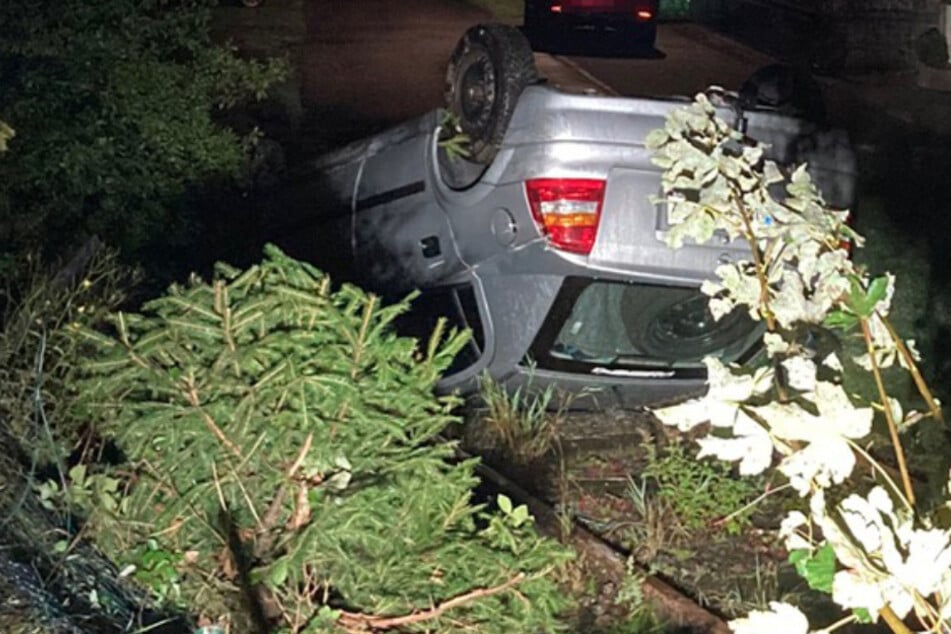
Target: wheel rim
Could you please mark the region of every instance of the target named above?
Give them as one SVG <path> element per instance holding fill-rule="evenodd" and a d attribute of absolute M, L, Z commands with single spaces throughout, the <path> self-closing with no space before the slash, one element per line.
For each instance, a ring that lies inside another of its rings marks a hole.
<path fill-rule="evenodd" d="M 461 78 L 459 94 L 459 105 L 464 121 L 469 123 L 476 127 L 481 128 L 490 116 L 496 98 L 495 85 L 495 74 L 491 62 L 483 55 L 479 55 L 466 69 Z"/>
<path fill-rule="evenodd" d="M 728 348 L 736 343 L 738 335 L 752 330 L 754 326 L 750 319 L 740 310 L 736 310 L 717 321 L 713 317 L 708 308 L 709 297 L 699 295 L 672 304 L 661 311 L 655 317 L 645 328 L 644 344 L 653 353 L 663 356 L 697 358 Z"/>

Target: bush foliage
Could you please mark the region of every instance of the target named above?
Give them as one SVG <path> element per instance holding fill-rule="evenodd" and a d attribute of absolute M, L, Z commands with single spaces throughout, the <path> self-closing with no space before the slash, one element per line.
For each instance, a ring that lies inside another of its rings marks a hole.
<path fill-rule="evenodd" d="M 208 26 L 214 2 L 206 0 L 67 0 L 30 2 L 11 0 L 0 3 L 0 118 L 18 132 L 9 143 L 17 160 L 0 160 L 0 249 L 7 251 L 24 246 L 69 244 L 77 234 L 95 234 L 131 254 L 155 241 L 187 240 L 190 218 L 176 204 L 184 189 L 213 175 L 234 172 L 243 162 L 242 140 L 215 122 L 214 112 L 263 95 L 266 88 L 284 74 L 284 63 L 241 60 L 233 49 L 212 43 Z"/>
<path fill-rule="evenodd" d="M 553 631 L 561 601 L 546 573 L 566 559 L 564 550 L 533 533 L 525 511 L 506 502 L 492 515 L 470 500 L 475 480 L 472 461 L 453 462 L 453 447 L 437 437 L 455 419 L 450 412 L 455 400 L 433 396 L 432 386 L 464 342 L 465 333 L 437 331 L 425 345 L 396 335 L 389 324 L 408 304 L 381 306 L 376 298 L 348 285 L 334 291 L 327 276 L 270 248 L 264 263 L 242 272 L 222 266 L 213 284 L 195 280 L 146 305 L 141 314 L 115 314 L 112 333 L 80 331 L 91 350 L 78 385 L 77 420 L 91 422 L 99 434 L 114 438 L 129 461 L 103 474 L 118 481 L 114 498 L 87 508 L 90 532 L 105 551 L 164 599 L 176 601 L 209 620 L 225 619 L 243 633 L 276 621 L 292 632 L 399 628 L 403 631 L 478 632 Z"/>

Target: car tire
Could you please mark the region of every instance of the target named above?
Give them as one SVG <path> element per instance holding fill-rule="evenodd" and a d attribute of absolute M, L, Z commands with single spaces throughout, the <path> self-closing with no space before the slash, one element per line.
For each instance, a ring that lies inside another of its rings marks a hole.
<path fill-rule="evenodd" d="M 626 296 L 622 304 L 625 323 L 629 324 L 628 335 L 633 345 L 645 353 L 663 359 L 698 360 L 709 354 L 715 354 L 735 346 L 746 339 L 755 326 L 741 306 L 715 322 L 707 309 L 709 298 L 692 289 L 683 289 L 683 293 L 670 293 L 644 300 L 632 294 Z"/>
<path fill-rule="evenodd" d="M 450 60 L 446 77 L 446 106 L 455 118 L 460 132 L 469 138 L 466 149 L 468 161 L 483 165 L 489 164 L 497 154 L 520 95 L 526 86 L 538 82 L 538 75 L 530 45 L 524 35 L 515 27 L 496 24 L 474 26 L 467 31 L 457 46 Z"/>

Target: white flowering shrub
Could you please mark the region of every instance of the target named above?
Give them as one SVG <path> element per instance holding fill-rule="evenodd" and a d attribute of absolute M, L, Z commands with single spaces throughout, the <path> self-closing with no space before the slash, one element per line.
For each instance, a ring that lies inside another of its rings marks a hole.
<path fill-rule="evenodd" d="M 673 225 L 666 238 L 671 246 L 706 242 L 716 234 L 748 242 L 749 260 L 722 264 L 703 288 L 715 319 L 737 309 L 766 324 L 762 343 L 769 362 L 758 367 L 738 367 L 707 357 L 709 390 L 704 397 L 655 411 L 662 422 L 686 431 L 707 423 L 710 431 L 700 440 L 701 454 L 737 463 L 741 475 L 756 475 L 773 466 L 788 478 L 790 486 L 809 501 L 809 515 L 794 510 L 784 519 L 780 533 L 796 567 L 813 589 L 826 592 L 849 613 L 839 622 L 814 631 L 796 607 L 782 602 L 729 623 L 732 631 L 743 634 L 828 632 L 848 623 L 884 620 L 893 632 L 951 632 L 951 532 L 918 511 L 898 431 L 926 417 L 941 422 L 941 409 L 919 372 L 913 341 L 904 341 L 887 319 L 896 281 L 892 275 L 873 278 L 854 264 L 848 250 L 863 241 L 847 224 L 848 211 L 829 209 L 803 165 L 786 176 L 774 162 L 764 159 L 764 148 L 729 126 L 703 94 L 692 105 L 670 113 L 665 128 L 652 132 L 646 139 L 664 173 L 662 187 Z M 853 361 L 873 375 L 878 392 L 876 402 L 860 403 L 842 387 L 843 366 L 836 353 L 820 356 L 801 334 L 806 327 L 857 335 L 865 344 Z M 897 364 L 909 372 L 929 410 L 925 414 L 907 410 L 886 389 L 881 370 Z M 898 475 L 876 462 L 863 448 L 877 413 L 884 417 L 895 453 Z M 859 461 L 871 464 L 876 482 L 871 490 L 860 489 L 851 475 Z M 846 490 L 827 495 L 828 488 L 839 485 Z M 784 184 L 784 195 L 774 195 Z"/>

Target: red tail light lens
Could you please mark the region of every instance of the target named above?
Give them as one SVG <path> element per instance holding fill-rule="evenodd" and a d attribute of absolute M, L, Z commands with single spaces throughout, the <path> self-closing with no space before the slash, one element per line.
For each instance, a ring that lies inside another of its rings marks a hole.
<path fill-rule="evenodd" d="M 550 7 L 550 11 L 553 13 L 562 13 L 563 9 L 562 5 L 558 4 L 555 4 Z"/>
<path fill-rule="evenodd" d="M 642 9 L 635 12 L 635 16 L 638 20 L 643 21 L 648 21 L 653 18 L 653 14 L 650 10 Z"/>
<path fill-rule="evenodd" d="M 530 208 L 535 220 L 552 245 L 558 249 L 586 255 L 590 253 L 594 243 L 599 222 L 605 187 L 605 181 L 596 179 L 543 179 L 526 180 L 526 192 Z"/>

